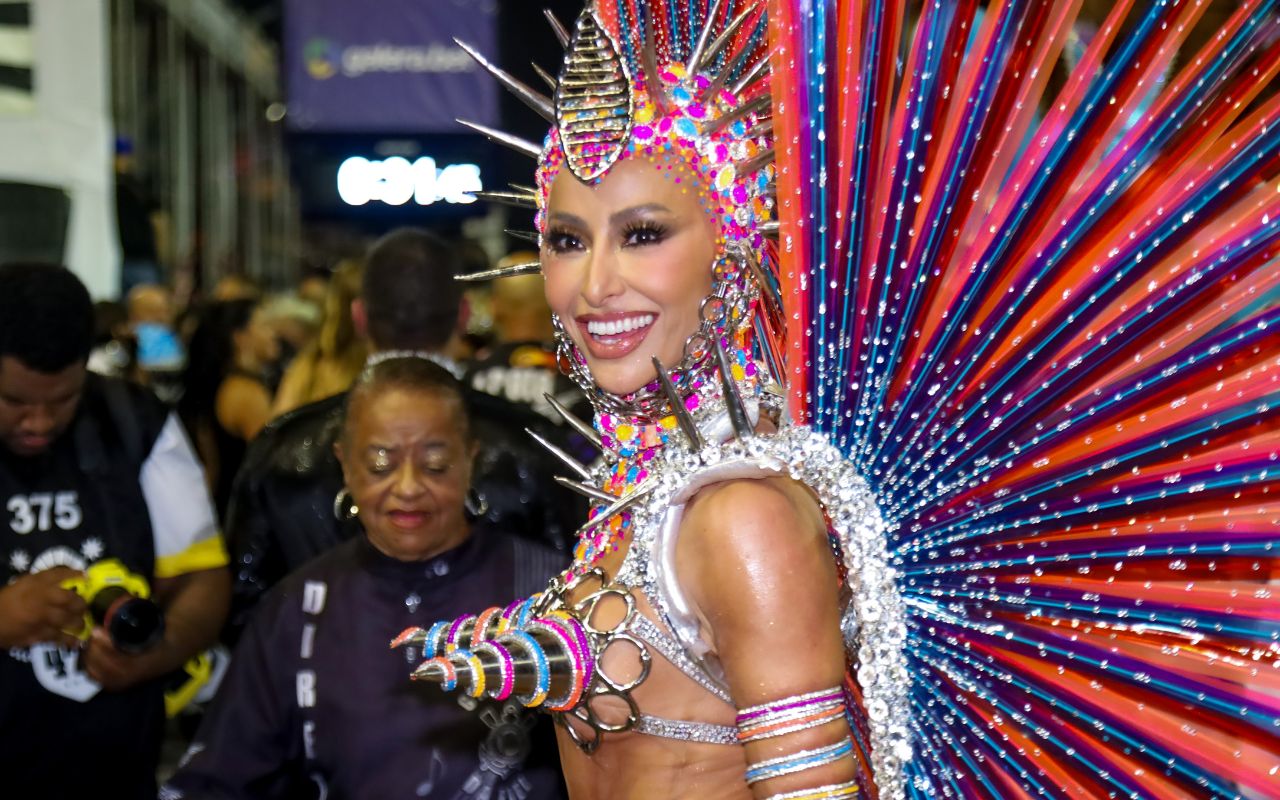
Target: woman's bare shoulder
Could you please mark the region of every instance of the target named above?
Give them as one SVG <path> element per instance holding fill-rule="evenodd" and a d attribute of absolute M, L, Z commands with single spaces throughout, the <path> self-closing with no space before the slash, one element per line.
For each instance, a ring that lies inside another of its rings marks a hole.
<path fill-rule="evenodd" d="M 728 481 L 705 488 L 691 504 L 683 520 L 676 554 L 683 575 L 687 575 L 694 602 L 709 612 L 723 600 L 739 602 L 737 595 L 745 585 L 769 592 L 780 598 L 832 572 L 832 560 L 822 511 L 815 497 L 802 485 L 784 477 Z"/>

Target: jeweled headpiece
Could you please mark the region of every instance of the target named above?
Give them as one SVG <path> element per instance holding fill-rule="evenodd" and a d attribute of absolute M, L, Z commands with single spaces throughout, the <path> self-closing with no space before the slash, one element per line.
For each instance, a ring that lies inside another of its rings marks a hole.
<path fill-rule="evenodd" d="M 520 98 L 554 124 L 541 146 L 471 123 L 481 133 L 538 159 L 536 186 L 480 195 L 487 199 L 536 209 L 537 237 L 545 231 L 545 216 L 551 185 L 564 168 L 585 184 L 599 182 L 618 161 L 641 157 L 678 176 L 694 174 L 720 232 L 715 263 L 701 267 L 712 270 L 713 290 L 702 302 L 700 328 L 686 341 L 684 359 L 670 370 L 671 381 L 683 392 L 691 391 L 715 370 L 714 343 L 738 349 L 756 346 L 776 373 L 782 322 L 775 273 L 776 255 L 772 237 L 776 231 L 764 9 L 744 0 L 713 0 L 700 20 L 691 3 L 676 11 L 597 1 L 583 10 L 570 32 L 548 15 L 567 53 L 558 79 L 542 74 L 555 91 L 550 99 L 494 66 L 468 47 L 468 52 Z M 624 398 L 604 392 L 595 384 L 583 355 L 555 320 L 562 365 L 601 410 L 655 419 L 664 415 L 670 404 L 659 380 Z M 480 280 L 539 271 L 537 262 L 463 277 Z"/>

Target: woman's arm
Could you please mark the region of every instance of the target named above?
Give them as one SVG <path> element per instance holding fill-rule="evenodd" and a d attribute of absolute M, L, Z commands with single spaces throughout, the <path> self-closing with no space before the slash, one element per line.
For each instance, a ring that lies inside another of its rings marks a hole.
<path fill-rule="evenodd" d="M 855 763 L 847 747 L 852 738 L 839 701 L 831 691 L 824 698 L 797 701 L 796 697 L 840 688 L 845 678 L 845 657 L 841 634 L 838 578 L 823 516 L 813 496 L 799 484 L 780 478 L 728 482 L 701 491 L 686 513 L 677 546 L 678 577 L 702 618 L 705 634 L 720 658 L 739 711 L 739 732 L 750 740 L 745 743 L 748 766 L 766 774 L 798 768 L 789 774 L 759 780 L 751 786 L 757 797 L 765 798 L 802 789 L 846 783 L 855 778 Z M 744 720 L 743 709 L 754 709 Z"/>

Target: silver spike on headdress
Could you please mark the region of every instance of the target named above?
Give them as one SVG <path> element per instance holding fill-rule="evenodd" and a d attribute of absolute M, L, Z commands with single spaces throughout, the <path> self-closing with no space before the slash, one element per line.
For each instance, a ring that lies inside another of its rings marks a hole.
<path fill-rule="evenodd" d="M 568 48 L 570 41 L 569 33 L 550 8 L 544 8 L 543 13 L 551 27 L 562 47 Z"/>
<path fill-rule="evenodd" d="M 535 62 L 530 62 L 534 71 L 548 86 L 552 92 L 556 92 L 558 85 L 558 81 L 545 70 L 545 69 Z"/>
<path fill-rule="evenodd" d="M 561 449 L 531 429 L 526 428 L 527 433 L 546 449 L 564 463 L 584 481 L 590 481 L 592 477 L 591 472 L 578 461 Z"/>
<path fill-rule="evenodd" d="M 671 103 L 659 74 L 654 26 L 651 21 L 645 27 L 641 56 L 641 63 L 644 74 L 644 86 L 649 95 L 652 102 L 656 104 L 663 115 L 670 113 Z"/>
<path fill-rule="evenodd" d="M 536 197 L 520 192 L 474 191 L 470 193 L 481 200 L 519 208 L 536 208 Z"/>
<path fill-rule="evenodd" d="M 739 174 L 745 175 L 749 175 L 762 169 L 775 161 L 775 151 L 772 147 L 761 152 L 752 158 L 737 164 L 737 170 Z"/>
<path fill-rule="evenodd" d="M 766 72 L 769 67 L 771 60 L 771 56 L 767 55 L 758 60 L 747 70 L 731 88 L 731 92 L 736 96 L 740 96 Z"/>
<path fill-rule="evenodd" d="M 704 63 L 708 63 L 716 58 L 723 49 L 729 44 L 733 37 L 747 20 L 757 9 L 757 4 L 751 4 L 729 23 L 721 33 L 710 44 L 702 58 Z"/>
<path fill-rule="evenodd" d="M 491 140 L 508 147 L 518 152 L 536 159 L 540 158 L 542 151 L 542 147 L 532 142 L 472 121 L 457 119 L 458 122 L 484 135 Z"/>
<path fill-rule="evenodd" d="M 723 5 L 723 0 L 714 0 L 707 12 L 702 30 L 688 60 L 688 74 L 695 74 L 702 70 L 703 59 L 708 41 L 713 28 L 713 21 L 720 16 Z"/>
<path fill-rule="evenodd" d="M 771 99 L 768 95 L 756 98 L 725 114 L 710 121 L 701 127 L 702 133 L 706 135 L 717 132 L 740 120 L 744 119 L 753 114 L 764 111 L 771 105 Z"/>
<path fill-rule="evenodd" d="M 536 245 L 540 245 L 540 236 L 537 232 L 508 229 L 504 229 L 504 233 L 513 238 L 531 243 Z"/>
<path fill-rule="evenodd" d="M 604 174 L 622 154 L 630 138 L 634 105 L 627 68 L 616 44 L 588 7 L 578 17 L 558 83 L 555 98 L 556 119 L 562 147 L 571 172 L 582 181 L 589 182 Z"/>
<path fill-rule="evenodd" d="M 658 357 L 654 356 L 652 361 L 662 388 L 680 427 L 692 449 L 699 450 L 703 448 L 704 442 L 694 420 L 685 405 L 684 401 Z"/>
<path fill-rule="evenodd" d="M 520 275 L 535 274 L 541 272 L 541 263 L 534 261 L 488 270 L 455 276 L 455 280 L 462 282 L 481 282 L 501 278 L 512 277 Z"/>
<path fill-rule="evenodd" d="M 483 68 L 487 71 L 514 95 L 549 122 L 554 122 L 555 118 L 554 108 L 550 98 L 538 92 L 490 62 L 471 46 L 456 37 L 454 42 Z"/>

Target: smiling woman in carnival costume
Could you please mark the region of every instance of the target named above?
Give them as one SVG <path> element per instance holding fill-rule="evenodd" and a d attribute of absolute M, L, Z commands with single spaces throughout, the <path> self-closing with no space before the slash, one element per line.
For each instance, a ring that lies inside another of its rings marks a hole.
<path fill-rule="evenodd" d="M 475 57 L 554 126 L 542 147 L 481 127 L 479 131 L 539 158 L 536 185 L 489 198 L 536 208 L 541 262 L 470 277 L 542 272 L 566 369 L 592 397 L 601 461 L 567 481 L 595 501 L 569 569 L 536 597 L 401 634 L 428 656 L 413 675 L 474 696 L 514 697 L 557 714 L 565 772 L 573 798 L 718 798 L 965 797 L 1228 796 L 1276 789 L 1280 627 L 1267 605 L 1276 531 L 1276 290 L 1280 98 L 1266 87 L 1280 66 L 1274 5 L 1248 3 L 1179 71 L 1170 67 L 1201 6 L 1178 2 L 1136 12 L 1126 41 L 1115 36 L 1131 5 L 1120 2 L 1090 42 L 1062 94 L 1037 118 L 1046 78 L 1069 36 L 1080 3 L 930 4 L 908 31 L 906 3 L 817 2 L 689 0 L 663 4 L 600 0 L 567 29 L 552 21 L 568 53 L 550 99 Z"/>

